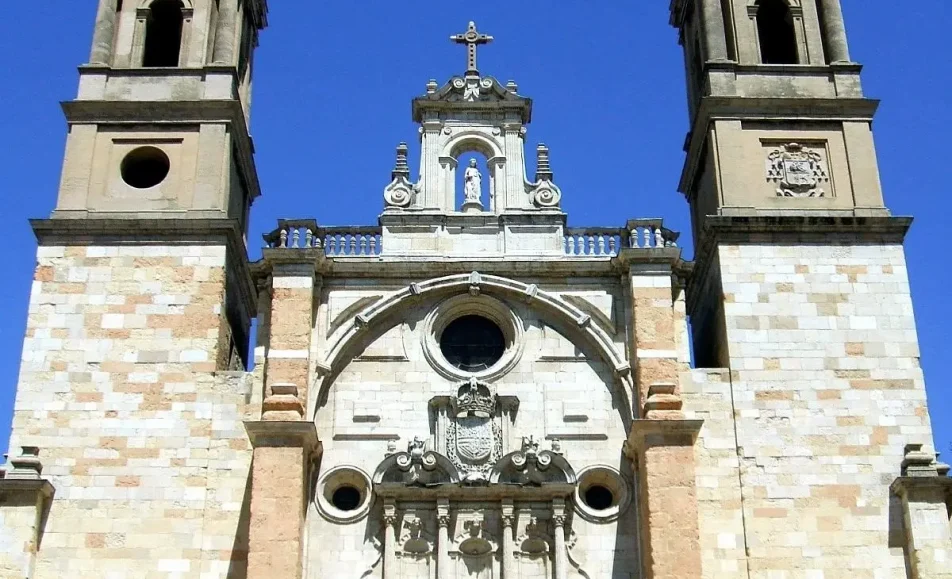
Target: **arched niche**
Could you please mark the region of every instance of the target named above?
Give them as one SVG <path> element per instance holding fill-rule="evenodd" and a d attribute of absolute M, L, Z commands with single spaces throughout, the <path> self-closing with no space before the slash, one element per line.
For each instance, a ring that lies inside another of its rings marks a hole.
<path fill-rule="evenodd" d="M 483 209 L 490 212 L 499 212 L 502 208 L 499 201 L 505 199 L 506 187 L 506 159 L 502 144 L 482 130 L 471 129 L 452 133 L 441 149 L 438 159 L 440 171 L 440 182 L 443 195 L 443 206 L 448 210 L 455 211 L 460 209 L 461 191 L 457 191 L 458 173 L 464 171 L 466 166 L 460 167 L 459 159 L 468 153 L 476 153 L 485 158 L 486 166 L 479 169 L 483 174 L 483 190 L 489 195 Z"/>

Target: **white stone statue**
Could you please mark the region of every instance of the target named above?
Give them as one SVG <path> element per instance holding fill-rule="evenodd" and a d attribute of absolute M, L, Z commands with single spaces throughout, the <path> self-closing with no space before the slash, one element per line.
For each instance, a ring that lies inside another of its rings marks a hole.
<path fill-rule="evenodd" d="M 476 159 L 471 159 L 469 166 L 465 171 L 464 178 L 464 188 L 465 202 L 470 203 L 480 203 L 481 193 L 481 184 L 482 176 L 477 167 L 477 163 Z"/>

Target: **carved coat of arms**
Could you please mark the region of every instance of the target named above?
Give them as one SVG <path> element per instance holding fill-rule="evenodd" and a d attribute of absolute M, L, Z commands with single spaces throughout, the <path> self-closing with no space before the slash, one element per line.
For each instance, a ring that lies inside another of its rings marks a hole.
<path fill-rule="evenodd" d="M 830 180 L 821 155 L 815 151 L 809 150 L 796 143 L 790 143 L 771 151 L 768 155 L 766 164 L 767 180 L 777 184 L 776 196 L 787 197 L 824 197 L 826 193 L 820 186 Z"/>
<path fill-rule="evenodd" d="M 501 429 L 494 418 L 496 407 L 496 398 L 488 386 L 480 383 L 474 379 L 460 387 L 454 405 L 455 420 L 450 423 L 447 435 L 450 459 L 459 470 L 464 479 L 473 482 L 484 480 L 493 466 L 501 457 Z"/>

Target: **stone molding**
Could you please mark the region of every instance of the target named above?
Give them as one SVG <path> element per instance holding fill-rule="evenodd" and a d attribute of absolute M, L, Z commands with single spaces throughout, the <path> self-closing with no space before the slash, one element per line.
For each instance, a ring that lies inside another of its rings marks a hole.
<path fill-rule="evenodd" d="M 630 456 L 632 452 L 654 447 L 673 446 L 693 446 L 704 423 L 704 420 L 662 420 L 640 419 L 632 422 L 630 433 L 626 445 L 626 451 Z"/>
<path fill-rule="evenodd" d="M 250 441 L 255 448 L 270 447 L 301 447 L 305 452 L 319 455 L 322 451 L 322 444 L 318 437 L 316 427 L 311 421 L 272 421 L 246 420 L 244 425 Z"/>

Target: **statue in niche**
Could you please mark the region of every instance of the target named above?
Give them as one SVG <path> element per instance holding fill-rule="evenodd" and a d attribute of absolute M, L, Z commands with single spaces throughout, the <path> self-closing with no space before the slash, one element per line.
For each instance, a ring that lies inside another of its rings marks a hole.
<path fill-rule="evenodd" d="M 475 203 L 480 204 L 482 184 L 482 176 L 477 167 L 477 163 L 476 159 L 471 159 L 469 165 L 466 169 L 464 175 L 464 189 L 465 203 Z"/>

